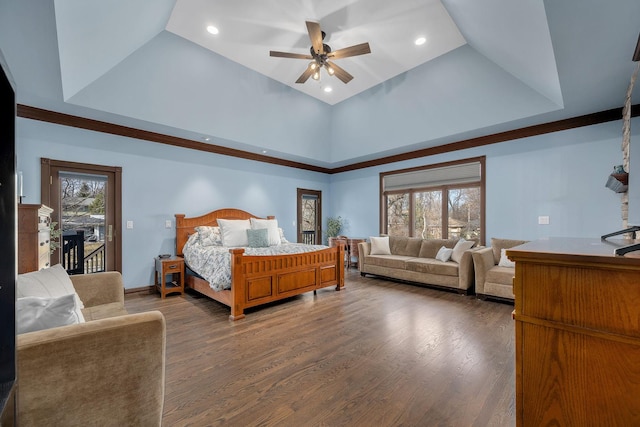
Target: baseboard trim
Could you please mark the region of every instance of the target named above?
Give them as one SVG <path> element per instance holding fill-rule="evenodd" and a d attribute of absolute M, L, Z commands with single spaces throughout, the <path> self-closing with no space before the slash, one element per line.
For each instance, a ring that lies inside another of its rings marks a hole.
<path fill-rule="evenodd" d="M 125 288 L 124 292 L 125 294 L 146 293 L 150 294 L 154 292 L 156 288 L 152 285 L 147 286 L 134 288 Z"/>

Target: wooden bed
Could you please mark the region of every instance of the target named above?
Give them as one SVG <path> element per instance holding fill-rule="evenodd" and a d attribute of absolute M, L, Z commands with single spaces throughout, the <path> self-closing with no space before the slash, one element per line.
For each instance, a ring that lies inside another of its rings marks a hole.
<path fill-rule="evenodd" d="M 230 320 L 244 319 L 244 309 L 268 303 L 317 289 L 336 285 L 336 291 L 344 288 L 344 246 L 338 246 L 318 251 L 295 254 L 268 256 L 244 256 L 244 249 L 230 249 L 231 257 L 231 278 L 232 282 L 230 290 L 214 291 L 206 280 L 191 274 L 186 274 L 185 285 L 231 308 Z M 176 214 L 176 255 L 183 256 L 183 248 L 189 236 L 194 233 L 197 226 L 217 226 L 217 219 L 238 219 L 261 218 L 244 211 L 231 208 L 216 210 L 201 216 L 188 218 L 183 214 Z"/>

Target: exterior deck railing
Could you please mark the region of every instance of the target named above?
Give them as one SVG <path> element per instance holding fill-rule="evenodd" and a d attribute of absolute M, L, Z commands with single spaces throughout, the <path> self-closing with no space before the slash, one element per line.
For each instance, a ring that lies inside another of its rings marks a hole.
<path fill-rule="evenodd" d="M 62 253 L 62 265 L 69 274 L 85 274 L 105 271 L 105 245 L 102 244 L 85 256 L 84 253 L 84 230 L 77 230 L 63 232 L 61 249 Z"/>

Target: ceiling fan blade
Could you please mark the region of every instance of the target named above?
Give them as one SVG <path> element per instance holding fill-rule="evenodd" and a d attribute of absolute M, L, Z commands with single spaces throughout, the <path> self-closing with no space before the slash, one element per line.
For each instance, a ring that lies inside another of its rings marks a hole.
<path fill-rule="evenodd" d="M 285 52 L 274 51 L 270 51 L 270 56 L 273 57 L 291 58 L 298 59 L 307 59 L 309 60 L 314 58 L 310 55 L 306 54 L 301 54 Z"/>
<path fill-rule="evenodd" d="M 306 24 L 310 40 L 312 44 L 313 49 L 316 53 L 320 55 L 324 54 L 322 32 L 320 28 L 320 24 L 315 22 L 307 21 L 306 20 Z"/>
<path fill-rule="evenodd" d="M 314 70 L 313 70 L 309 67 L 308 66 L 305 70 L 296 81 L 295 83 L 305 83 L 312 74 L 313 74 Z"/>
<path fill-rule="evenodd" d="M 334 73 L 334 75 L 344 83 L 346 84 L 347 83 L 353 79 L 353 76 L 343 69 L 334 63 L 330 61 L 327 61 L 327 65 L 333 69 Z"/>
<path fill-rule="evenodd" d="M 328 54 L 327 56 L 333 59 L 337 59 L 355 56 L 371 53 L 369 44 L 365 42 L 365 43 L 360 44 L 341 49 L 335 51 Z"/>

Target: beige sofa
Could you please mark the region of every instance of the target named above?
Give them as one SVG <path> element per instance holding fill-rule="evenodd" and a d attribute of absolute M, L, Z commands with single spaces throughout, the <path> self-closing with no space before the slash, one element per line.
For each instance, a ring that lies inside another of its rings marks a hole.
<path fill-rule="evenodd" d="M 390 255 L 371 255 L 371 242 L 359 243 L 358 267 L 362 276 L 369 274 L 378 276 L 454 290 L 462 294 L 473 293 L 473 284 L 474 280 L 473 263 L 471 254 L 475 248 L 465 250 L 458 253 L 454 259 L 445 262 L 435 259 L 438 252 L 442 246 L 453 249 L 457 243 L 458 239 L 427 239 L 390 236 L 389 241 Z"/>
<path fill-rule="evenodd" d="M 472 255 L 474 264 L 476 296 L 480 299 L 485 299 L 489 298 L 503 300 L 513 300 L 513 279 L 515 272 L 513 264 L 504 255 L 502 251 L 525 243 L 528 241 L 496 238 L 491 238 L 491 246 L 474 252 Z"/>
<path fill-rule="evenodd" d="M 159 311 L 128 315 L 124 307 L 124 290 L 121 275 L 115 271 L 88 275 L 70 276 L 72 284 L 85 307 L 82 311 L 86 322 L 19 334 L 17 340 L 18 419 L 21 426 L 57 425 L 62 426 L 161 426 L 164 396 L 165 344 L 165 319 Z"/>

